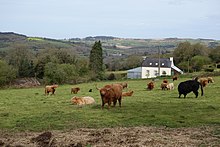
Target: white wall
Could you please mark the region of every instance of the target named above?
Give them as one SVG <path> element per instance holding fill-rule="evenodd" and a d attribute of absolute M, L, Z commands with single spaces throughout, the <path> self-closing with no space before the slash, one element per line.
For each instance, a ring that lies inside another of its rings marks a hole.
<path fill-rule="evenodd" d="M 158 73 L 158 67 L 142 67 L 142 76 L 141 74 L 142 78 L 152 78 L 157 77 L 156 73 Z M 162 74 L 164 70 L 166 73 L 166 75 L 171 75 L 171 68 L 165 68 L 161 67 L 160 69 L 160 73 L 161 77 L 163 74 Z M 147 75 L 147 71 L 149 71 L 148 77 Z"/>

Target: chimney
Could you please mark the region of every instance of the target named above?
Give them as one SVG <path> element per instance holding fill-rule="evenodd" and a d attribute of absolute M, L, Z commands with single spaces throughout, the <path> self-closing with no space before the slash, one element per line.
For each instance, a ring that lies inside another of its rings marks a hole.
<path fill-rule="evenodd" d="M 171 67 L 174 66 L 173 57 L 170 57 L 171 65 Z"/>

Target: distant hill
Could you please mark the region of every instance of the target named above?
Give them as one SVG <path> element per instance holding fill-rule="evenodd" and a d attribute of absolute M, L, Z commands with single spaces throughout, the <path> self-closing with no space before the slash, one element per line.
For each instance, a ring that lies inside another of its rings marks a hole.
<path fill-rule="evenodd" d="M 35 37 L 29 37 L 25 35 L 18 34 L 11 32 L 0 32 L 0 51 L 7 50 L 13 48 L 15 44 L 22 44 L 28 46 L 31 50 L 36 51 L 49 48 L 55 48 L 59 49 L 64 48 L 70 49 L 74 51 L 81 56 L 89 56 L 91 48 L 95 41 L 101 41 L 103 48 L 104 56 L 107 57 L 126 56 L 134 54 L 143 55 L 147 55 L 154 54 L 158 52 L 159 47 L 163 53 L 168 53 L 175 49 L 179 43 L 187 41 L 193 44 L 198 43 L 204 44 L 211 48 L 215 47 L 220 45 L 220 41 L 211 39 L 192 39 L 188 38 L 184 39 L 178 38 L 151 39 L 138 39 L 124 38 L 120 38 L 109 36 L 99 36 L 82 38 L 75 38 L 59 40 L 47 38 Z"/>

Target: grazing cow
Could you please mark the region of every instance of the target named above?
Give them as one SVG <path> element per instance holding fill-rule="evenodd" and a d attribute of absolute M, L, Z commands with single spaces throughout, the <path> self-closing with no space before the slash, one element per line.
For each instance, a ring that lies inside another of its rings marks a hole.
<path fill-rule="evenodd" d="M 173 81 L 174 81 L 178 79 L 177 75 L 175 75 L 172 77 Z"/>
<path fill-rule="evenodd" d="M 104 107 L 105 103 L 108 103 L 108 110 L 110 107 L 112 102 L 113 102 L 113 106 L 115 106 L 117 102 L 118 99 L 119 105 L 121 108 L 121 104 L 122 94 L 123 86 L 120 84 L 110 84 L 112 85 L 107 85 L 102 88 L 97 88 L 100 92 L 101 97 L 102 101 L 102 110 Z"/>
<path fill-rule="evenodd" d="M 122 97 L 128 96 L 132 96 L 134 92 L 133 91 L 129 91 L 127 92 L 122 92 Z"/>
<path fill-rule="evenodd" d="M 71 100 L 72 104 L 81 105 L 94 104 L 95 102 L 94 98 L 93 98 L 89 96 L 82 97 L 78 97 L 74 96 Z"/>
<path fill-rule="evenodd" d="M 206 78 L 200 78 L 199 77 L 198 82 L 201 82 L 199 83 L 203 86 L 201 87 L 206 87 L 206 86 L 208 83 L 208 79 Z"/>
<path fill-rule="evenodd" d="M 147 84 L 147 88 L 148 90 L 152 90 L 154 87 L 154 82 L 152 81 Z"/>
<path fill-rule="evenodd" d="M 168 90 L 167 85 L 169 84 L 167 83 L 163 83 L 165 82 L 161 83 L 161 86 L 162 90 Z"/>
<path fill-rule="evenodd" d="M 72 86 L 71 91 L 71 95 L 72 93 L 77 94 L 80 90 L 80 88 L 78 87 L 73 88 Z"/>
<path fill-rule="evenodd" d="M 207 77 L 208 81 L 208 83 L 214 83 L 214 81 L 212 77 Z"/>
<path fill-rule="evenodd" d="M 207 87 L 205 86 L 208 85 L 208 83 L 213 83 L 214 81 L 212 77 L 202 77 L 198 79 L 198 83 L 199 81 L 203 87 Z"/>
<path fill-rule="evenodd" d="M 57 89 L 58 85 L 48 85 L 46 86 L 45 87 L 45 95 L 49 95 L 50 91 L 52 96 L 53 94 L 54 96 L 55 90 L 56 87 Z"/>
<path fill-rule="evenodd" d="M 179 99 L 183 93 L 184 97 L 185 98 L 188 93 L 193 92 L 195 95 L 197 99 L 198 95 L 198 90 L 200 86 L 201 88 L 201 96 L 203 96 L 203 87 L 197 80 L 199 79 L 197 78 L 194 80 L 189 80 L 182 82 L 178 85 Z"/>
<path fill-rule="evenodd" d="M 124 83 L 120 83 L 118 84 L 122 85 L 123 89 L 126 88 L 128 88 L 128 85 L 125 81 Z"/>
<path fill-rule="evenodd" d="M 167 89 L 170 90 L 174 90 L 174 83 L 171 83 L 167 84 Z"/>

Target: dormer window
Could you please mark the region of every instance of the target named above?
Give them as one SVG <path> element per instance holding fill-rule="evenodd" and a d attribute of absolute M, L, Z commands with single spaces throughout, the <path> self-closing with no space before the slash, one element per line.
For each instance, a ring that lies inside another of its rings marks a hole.
<path fill-rule="evenodd" d="M 155 65 L 158 65 L 158 63 L 155 63 Z"/>
<path fill-rule="evenodd" d="M 164 63 L 162 63 L 162 66 L 164 66 Z"/>
<path fill-rule="evenodd" d="M 152 63 L 149 63 L 149 65 L 152 65 Z"/>

